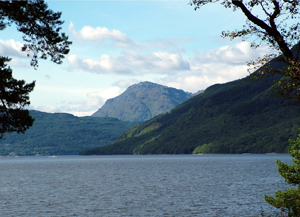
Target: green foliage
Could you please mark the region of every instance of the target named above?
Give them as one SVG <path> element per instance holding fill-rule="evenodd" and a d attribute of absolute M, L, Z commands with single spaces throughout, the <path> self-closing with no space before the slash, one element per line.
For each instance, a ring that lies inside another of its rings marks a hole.
<path fill-rule="evenodd" d="M 242 29 L 231 31 L 233 30 L 222 31 L 222 37 L 229 37 L 230 39 L 241 38 L 249 40 L 251 36 L 255 37 L 250 46 L 255 49 L 262 46 L 268 46 L 272 52 L 255 60 L 249 61 L 248 65 L 252 67 L 248 70 L 251 72 L 267 63 L 275 57 L 286 65 L 286 67 L 281 69 L 264 66 L 264 68 L 259 75 L 254 75 L 255 78 L 264 78 L 274 74 L 279 74 L 283 76 L 280 80 L 274 79 L 275 84 L 274 89 L 277 94 L 282 97 L 290 100 L 290 104 L 300 105 L 300 44 L 299 46 L 300 37 L 299 33 L 300 27 L 300 7 L 299 0 L 245 0 L 241 1 L 221 0 L 191 0 L 189 5 L 194 5 L 196 10 L 207 4 L 219 2 L 221 4 L 226 8 L 233 8 L 234 11 L 238 10 L 242 12 L 247 19 L 245 24 Z"/>
<path fill-rule="evenodd" d="M 286 208 L 288 212 L 288 216 L 293 216 L 300 217 L 300 185 L 299 187 L 300 181 L 300 133 L 295 141 L 291 139 L 289 141 L 290 146 L 288 150 L 288 154 L 289 152 L 293 158 L 293 165 L 288 165 L 282 162 L 277 159 L 276 161 L 278 169 L 279 174 L 284 177 L 286 182 L 295 186 L 297 188 L 292 187 L 284 191 L 278 190 L 275 193 L 275 197 L 265 195 L 265 199 L 268 203 L 277 208 Z"/>
<path fill-rule="evenodd" d="M 37 67 L 38 65 L 38 58 L 47 59 L 49 56 L 54 63 L 61 64 L 65 55 L 69 53 L 69 46 L 71 43 L 65 33 L 61 33 L 61 27 L 64 22 L 60 20 L 61 16 L 61 12 L 54 12 L 48 8 L 48 5 L 42 0 L 28 0 L 24 1 L 0 1 L 0 30 L 4 30 L 8 26 L 14 23 L 17 27 L 17 30 L 24 34 L 23 39 L 25 43 L 22 48 L 22 51 L 26 51 L 28 55 L 33 54 L 31 64 L 32 66 Z"/>
<path fill-rule="evenodd" d="M 196 147 L 192 153 L 193 154 L 199 154 L 203 153 L 202 150 L 203 152 L 202 147 L 202 146 L 206 145 L 205 143 L 204 145 L 198 146 Z"/>
<path fill-rule="evenodd" d="M 22 48 L 22 51 L 27 52 L 27 56 L 32 55 L 31 65 L 36 69 L 38 66 L 38 58 L 47 59 L 49 56 L 54 63 L 61 64 L 63 57 L 69 53 L 69 46 L 71 43 L 65 33 L 60 33 L 63 22 L 60 20 L 61 12 L 56 13 L 49 9 L 46 3 L 42 0 L 29 0 L 25 1 L 0 1 L 0 30 L 4 30 L 8 26 L 14 24 L 19 32 L 23 33 L 23 39 L 25 43 Z M 33 89 L 35 85 L 35 81 L 26 85 L 24 80 L 17 80 L 13 78 L 11 69 L 6 67 L 6 62 L 10 61 L 9 58 L 1 56 L 0 61 L 1 78 L 0 83 L 0 124 L 0 138 L 2 139 L 4 133 L 11 132 L 24 133 L 33 123 L 34 119 L 29 115 L 29 111 L 23 108 L 30 104 L 29 98 L 29 94 Z"/>
<path fill-rule="evenodd" d="M 12 132 L 23 133 L 32 125 L 34 120 L 29 114 L 28 110 L 24 110 L 24 107 L 30 105 L 29 98 L 29 94 L 33 89 L 35 85 L 35 81 L 27 85 L 24 80 L 17 80 L 12 77 L 12 70 L 7 66 L 6 62 L 10 62 L 9 58 L 0 57 L 0 101 L 1 99 L 0 108 L 0 138 L 2 139 L 4 133 L 8 132 Z"/>
<path fill-rule="evenodd" d="M 143 154 L 143 150 L 142 152 L 144 146 L 152 142 L 155 142 L 157 139 L 158 138 L 161 136 L 159 135 L 156 137 L 150 138 L 150 140 L 145 142 L 146 143 L 142 144 L 133 150 L 133 154 L 135 155 L 139 154 Z"/>
<path fill-rule="evenodd" d="M 195 148 L 193 152 L 193 154 L 204 154 L 213 153 L 214 151 L 213 143 L 208 143 L 210 144 L 204 144 Z"/>
<path fill-rule="evenodd" d="M 154 130 L 158 129 L 161 125 L 160 123 L 154 123 L 150 126 L 145 128 L 137 135 L 135 136 L 140 136 L 144 134 L 146 134 Z"/>
<path fill-rule="evenodd" d="M 30 113 L 35 119 L 33 126 L 24 133 L 26 134 L 18 134 L 16 133 L 6 134 L 6 139 L 0 142 L 0 155 L 8 155 L 13 152 L 16 155 L 72 155 L 77 154 L 82 150 L 89 149 L 110 144 L 121 134 L 136 124 L 135 122 L 128 122 L 120 121 L 114 118 L 81 117 L 77 117 L 70 114 L 58 113 L 53 114 L 35 111 L 30 111 Z"/>
<path fill-rule="evenodd" d="M 206 89 L 202 94 L 195 96 L 174 108 L 169 113 L 157 116 L 135 127 L 119 136 L 117 140 L 110 145 L 98 148 L 93 150 L 92 154 L 131 154 L 135 153 L 144 154 L 192 154 L 196 147 L 202 144 L 209 144 L 209 149 L 205 149 L 206 153 L 268 153 L 272 152 L 283 153 L 287 151 L 286 141 L 291 137 L 296 137 L 299 122 L 300 112 L 299 108 L 295 107 L 284 107 L 285 101 L 276 95 L 270 96 L 272 89 L 272 81 L 278 77 L 274 76 L 266 79 L 262 79 L 251 81 L 247 78 L 223 84 L 216 84 Z M 159 124 L 160 127 L 147 131 L 152 124 Z M 273 62 L 271 64 L 279 67 L 283 65 Z"/>

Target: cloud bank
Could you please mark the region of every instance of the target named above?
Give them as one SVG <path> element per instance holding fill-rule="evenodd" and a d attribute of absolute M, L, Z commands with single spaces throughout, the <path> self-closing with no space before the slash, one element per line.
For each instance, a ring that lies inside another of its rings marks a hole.
<path fill-rule="evenodd" d="M 139 53 L 134 51 L 124 51 L 118 56 L 111 56 L 103 54 L 98 60 L 88 59 L 79 59 L 75 53 L 67 57 L 68 61 L 72 64 L 72 69 L 80 69 L 89 72 L 99 74 L 123 74 L 128 75 L 151 74 L 164 74 L 173 73 L 179 71 L 190 70 L 190 66 L 188 61 L 183 58 L 180 53 L 159 52 L 155 52 L 148 54 Z"/>

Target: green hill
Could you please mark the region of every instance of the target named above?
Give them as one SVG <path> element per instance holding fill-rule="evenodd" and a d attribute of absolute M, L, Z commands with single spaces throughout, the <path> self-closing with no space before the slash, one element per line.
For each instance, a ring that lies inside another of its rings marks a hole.
<path fill-rule="evenodd" d="M 151 118 L 159 114 L 166 113 L 179 104 L 189 99 L 193 94 L 185 92 L 184 91 L 157 84 L 150 82 L 141 82 L 131 86 L 125 91 L 120 95 L 112 99 L 108 99 L 105 103 L 106 104 L 91 116 L 94 117 L 112 117 L 117 118 L 124 121 L 135 121 L 142 122 Z"/>
<path fill-rule="evenodd" d="M 224 84 L 217 84 L 208 88 L 201 94 L 193 97 L 170 111 L 169 113 L 155 117 L 139 125 L 135 126 L 128 131 L 122 134 L 115 142 L 110 145 L 80 152 L 80 154 L 178 154 L 183 153 L 187 154 L 196 153 L 262 153 L 275 152 L 279 153 L 286 152 L 288 138 L 296 138 L 298 131 L 300 119 L 300 108 L 283 106 L 286 103 L 277 96 L 272 94 L 272 83 L 274 76 L 267 79 L 261 79 L 252 81 L 248 78 L 238 80 Z M 272 67 L 279 67 L 278 63 L 272 62 Z"/>
<path fill-rule="evenodd" d="M 96 147 L 107 145 L 113 142 L 119 135 L 128 130 L 137 123 L 120 121 L 114 118 L 77 117 L 70 114 L 62 113 L 55 113 L 53 114 L 31 110 L 30 113 L 35 119 L 33 126 L 24 133 L 26 134 L 21 134 L 13 133 L 4 135 L 7 139 L 0 141 L 0 155 L 50 155 L 71 155 L 78 154 L 79 151 Z"/>

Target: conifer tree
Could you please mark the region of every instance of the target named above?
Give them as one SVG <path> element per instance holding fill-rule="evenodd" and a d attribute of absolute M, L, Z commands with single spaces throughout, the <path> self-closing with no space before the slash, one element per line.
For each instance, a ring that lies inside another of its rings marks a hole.
<path fill-rule="evenodd" d="M 61 26 L 64 22 L 60 20 L 61 12 L 53 12 L 43 0 L 26 0 L 24 1 L 0 0 L 0 31 L 12 25 L 16 26 L 18 31 L 23 33 L 23 39 L 24 43 L 21 49 L 22 51 L 27 53 L 27 56 L 31 58 L 30 64 L 36 69 L 38 66 L 38 59 L 48 59 L 57 64 L 61 64 L 63 59 L 69 52 L 69 46 L 71 43 L 65 33 L 61 33 Z M 11 68 L 7 67 L 6 63 L 10 61 L 10 58 L 4 56 L 0 56 L 0 139 L 2 139 L 5 132 L 13 132 L 24 133 L 33 123 L 34 119 L 30 116 L 29 111 L 25 109 L 30 103 L 28 94 L 34 89 L 35 82 L 27 84 L 22 80 L 17 80 L 13 78 L 12 72 Z"/>
<path fill-rule="evenodd" d="M 23 108 L 30 104 L 29 99 L 29 94 L 33 89 L 35 85 L 35 82 L 30 83 L 26 84 L 24 80 L 17 80 L 12 77 L 12 72 L 11 68 L 7 66 L 6 62 L 10 62 L 10 58 L 0 57 L 0 119 L 0 138 L 3 138 L 4 133 L 9 132 L 13 132 L 24 133 L 26 129 L 32 126 L 34 119 L 29 115 L 29 111 Z"/>
<path fill-rule="evenodd" d="M 288 152 L 293 158 L 293 165 L 288 165 L 284 163 L 277 159 L 276 162 L 279 174 L 284 177 L 286 182 L 294 186 L 283 191 L 279 190 L 275 191 L 275 197 L 269 196 L 265 194 L 265 199 L 268 203 L 277 208 L 282 208 L 287 209 L 289 216 L 293 216 L 298 217 L 300 216 L 300 163 L 300 133 L 296 140 L 290 139 L 289 142 L 290 146 Z"/>

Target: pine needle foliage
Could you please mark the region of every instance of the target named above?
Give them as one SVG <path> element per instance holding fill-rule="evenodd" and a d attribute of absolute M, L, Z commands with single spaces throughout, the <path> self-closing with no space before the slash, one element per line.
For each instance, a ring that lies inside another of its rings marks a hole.
<path fill-rule="evenodd" d="M 288 152 L 293 158 L 293 164 L 291 165 L 286 164 L 277 159 L 276 162 L 279 174 L 284 178 L 287 183 L 294 186 L 283 191 L 279 190 L 275 191 L 275 197 L 270 196 L 265 194 L 265 199 L 268 203 L 277 208 L 283 208 L 288 210 L 288 216 L 299 217 L 300 215 L 300 185 L 299 187 L 300 181 L 300 133 L 296 140 L 290 139 L 289 142 L 290 146 Z"/>

